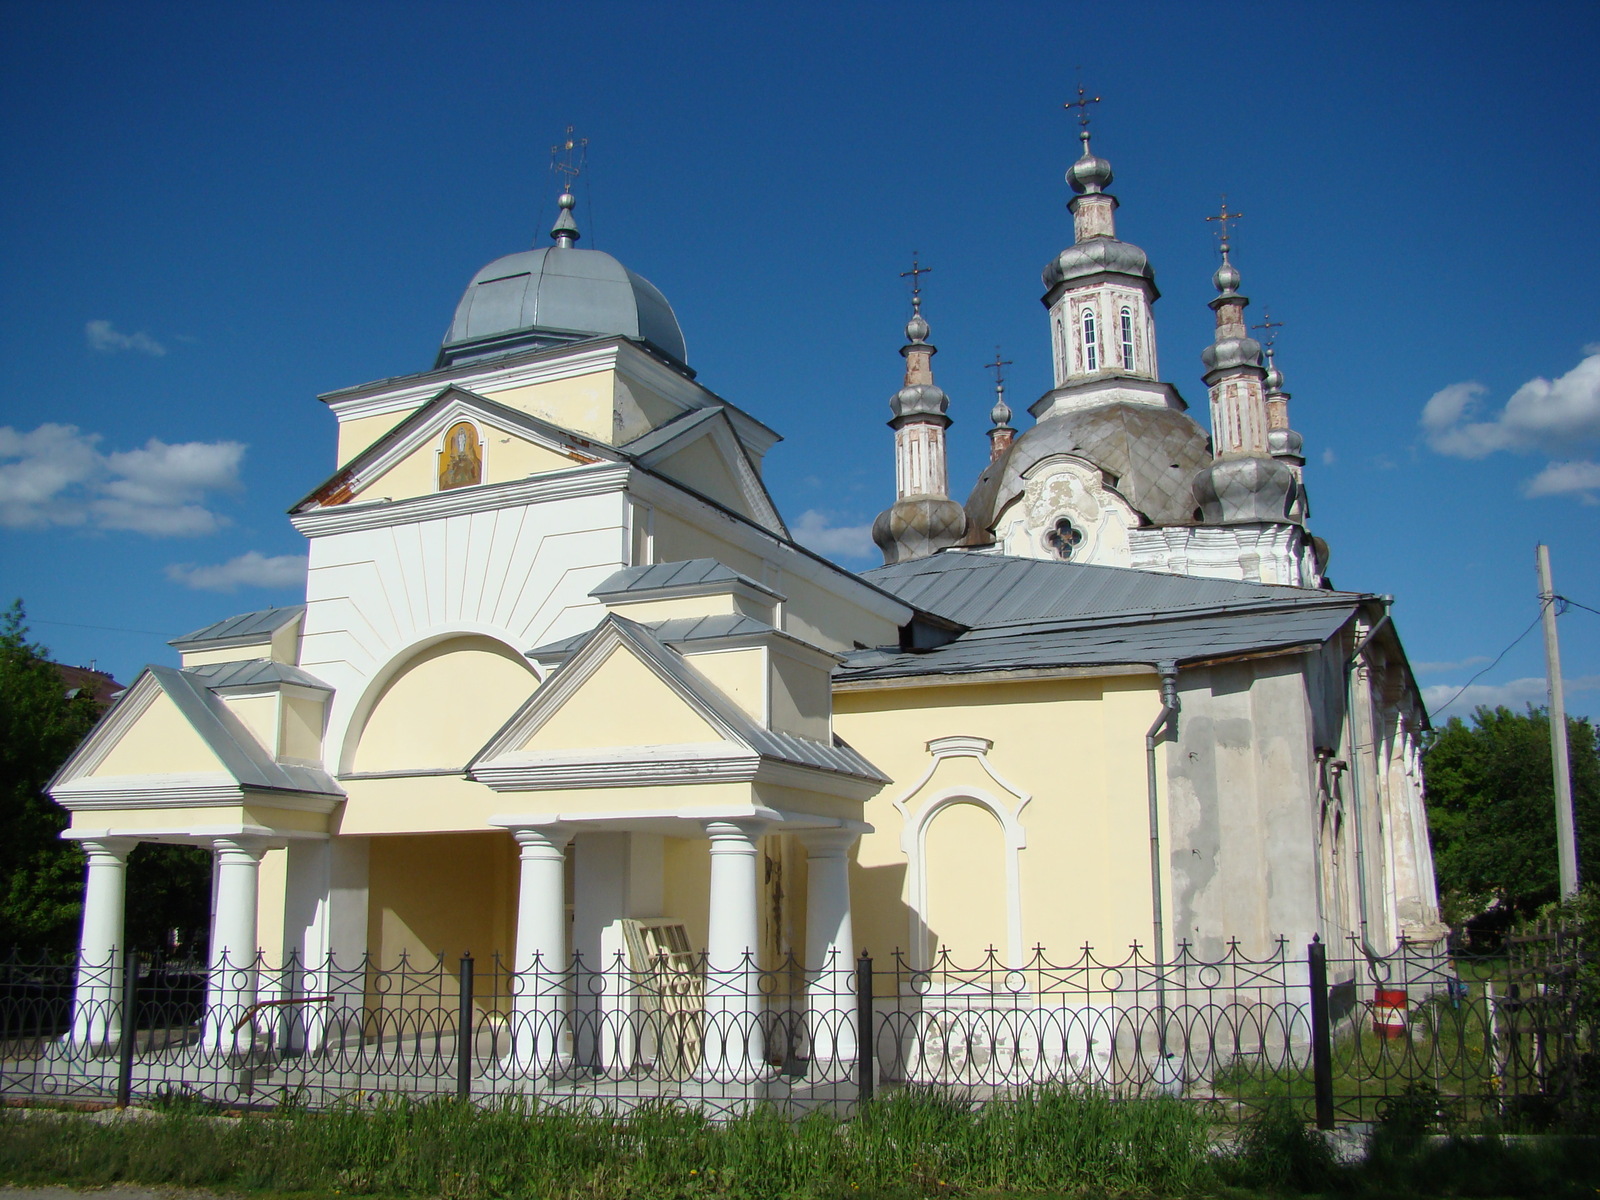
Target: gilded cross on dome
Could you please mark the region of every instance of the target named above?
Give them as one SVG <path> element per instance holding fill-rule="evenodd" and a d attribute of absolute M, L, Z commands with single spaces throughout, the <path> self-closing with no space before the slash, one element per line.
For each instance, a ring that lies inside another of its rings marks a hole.
<path fill-rule="evenodd" d="M 1269 310 L 1263 310 L 1264 321 L 1251 327 L 1254 330 L 1264 331 L 1266 351 L 1271 354 L 1277 335 L 1276 331 L 1284 326 L 1284 322 L 1272 320 Z"/>
<path fill-rule="evenodd" d="M 551 171 L 565 177 L 563 181 L 563 190 L 570 192 L 572 184 L 584 169 L 588 138 L 574 138 L 574 126 L 568 124 L 562 141 L 551 147 Z"/>
<path fill-rule="evenodd" d="M 1012 360 L 1002 360 L 1000 356 L 1000 348 L 997 344 L 995 360 L 984 365 L 989 369 L 993 369 L 995 375 L 997 392 L 1003 391 L 1004 380 L 1003 367 L 1013 364 Z"/>
<path fill-rule="evenodd" d="M 1064 102 L 1063 107 L 1069 111 L 1077 108 L 1078 114 L 1076 119 L 1080 126 L 1080 139 L 1084 145 L 1084 155 L 1088 154 L 1090 136 L 1088 127 L 1090 122 L 1089 105 L 1101 102 L 1101 96 L 1088 96 L 1080 80 L 1077 89 L 1077 100 Z"/>
<path fill-rule="evenodd" d="M 1221 205 L 1219 213 L 1205 218 L 1208 222 L 1215 221 L 1220 223 L 1220 238 L 1222 254 L 1225 262 L 1229 259 L 1230 237 L 1229 224 L 1242 219 L 1244 214 L 1237 212 L 1229 212 L 1226 200 L 1226 194 L 1221 196 Z"/>
<path fill-rule="evenodd" d="M 911 270 L 899 273 L 901 278 L 910 277 L 912 280 L 912 299 L 914 311 L 920 315 L 920 275 L 930 273 L 934 269 L 921 267 L 919 259 L 919 252 L 913 250 L 913 266 Z"/>

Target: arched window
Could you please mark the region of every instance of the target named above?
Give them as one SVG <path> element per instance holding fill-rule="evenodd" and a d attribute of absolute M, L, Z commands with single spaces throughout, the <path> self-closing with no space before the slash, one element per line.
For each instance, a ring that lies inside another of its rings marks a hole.
<path fill-rule="evenodd" d="M 1093 309 L 1085 308 L 1082 314 L 1082 323 L 1085 364 L 1086 371 L 1091 372 L 1098 370 L 1098 350 L 1096 324 Z"/>
<path fill-rule="evenodd" d="M 1122 351 L 1122 360 L 1124 368 L 1130 370 L 1134 369 L 1134 356 L 1133 323 L 1132 312 L 1130 306 L 1123 306 L 1120 311 L 1120 319 Z"/>

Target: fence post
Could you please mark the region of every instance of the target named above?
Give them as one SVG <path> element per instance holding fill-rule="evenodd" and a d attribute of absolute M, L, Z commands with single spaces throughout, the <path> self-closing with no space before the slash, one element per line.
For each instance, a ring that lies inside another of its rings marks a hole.
<path fill-rule="evenodd" d="M 857 1001 L 857 1070 L 858 1100 L 869 1101 L 873 1098 L 875 1082 L 875 1065 L 874 1061 L 875 1035 L 873 1013 L 873 963 L 871 957 L 863 951 L 856 965 Z"/>
<path fill-rule="evenodd" d="M 1308 948 L 1312 1052 L 1316 1122 L 1319 1129 L 1330 1130 L 1335 1127 L 1334 1096 L 1326 948 L 1317 934 Z"/>
<path fill-rule="evenodd" d="M 127 1108 L 131 1101 L 133 1069 L 137 1036 L 137 996 L 139 977 L 139 956 L 130 950 L 124 950 L 123 994 L 121 1000 L 121 1035 L 119 1043 L 119 1068 L 115 1102 L 118 1108 Z"/>
<path fill-rule="evenodd" d="M 459 1002 L 457 1038 L 457 1098 L 463 1102 L 470 1099 L 474 1057 L 474 961 L 469 951 L 461 956 L 459 964 Z"/>

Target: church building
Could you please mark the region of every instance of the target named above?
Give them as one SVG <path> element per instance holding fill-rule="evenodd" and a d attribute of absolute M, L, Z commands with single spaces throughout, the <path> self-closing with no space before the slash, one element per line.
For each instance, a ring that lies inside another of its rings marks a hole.
<path fill-rule="evenodd" d="M 883 453 L 886 508 L 872 528 L 885 565 L 858 575 L 795 542 L 762 479 L 774 430 L 700 383 L 675 312 L 659 289 L 607 253 L 582 247 L 572 194 L 562 194 L 550 245 L 491 261 L 467 285 L 431 369 L 326 393 L 339 433 L 330 477 L 290 511 L 310 550 L 305 603 L 227 618 L 173 640 L 178 662 L 146 668 L 50 785 L 89 861 L 82 954 L 96 962 L 121 951 L 126 856 L 140 840 L 192 843 L 216 854 L 213 954 L 248 957 L 501 955 L 518 966 L 629 955 L 625 927 L 673 928 L 715 966 L 796 959 L 812 972 L 899 949 L 918 968 L 1074 957 L 1084 945 L 1169 959 L 1184 942 L 1201 955 L 1354 937 L 1375 953 L 1442 938 L 1422 796 L 1418 742 L 1427 720 L 1384 596 L 1330 588 L 1326 546 L 1310 532 L 1302 438 L 1292 429 L 1283 377 L 1251 334 L 1227 239 L 1215 282 L 1216 339 L 1202 350 L 1209 430 L 1158 366 L 1154 274 L 1143 250 L 1117 237 L 1111 169 L 1084 137 L 1068 176 L 1075 236 L 1044 268 L 1038 354 L 1050 353 L 1055 378 L 1020 431 L 998 385 L 988 465 L 962 501 L 947 476 L 948 398 L 934 380 L 932 332 L 918 295 Z"/>

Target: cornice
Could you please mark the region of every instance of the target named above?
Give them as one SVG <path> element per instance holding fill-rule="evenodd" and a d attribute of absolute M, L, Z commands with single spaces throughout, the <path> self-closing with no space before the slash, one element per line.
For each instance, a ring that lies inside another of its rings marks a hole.
<path fill-rule="evenodd" d="M 328 815 L 343 801 L 343 797 L 311 793 L 269 792 L 242 787 L 224 772 L 105 777 L 75 781 L 51 790 L 51 797 L 69 811 L 135 810 L 140 811 L 256 805 Z"/>

